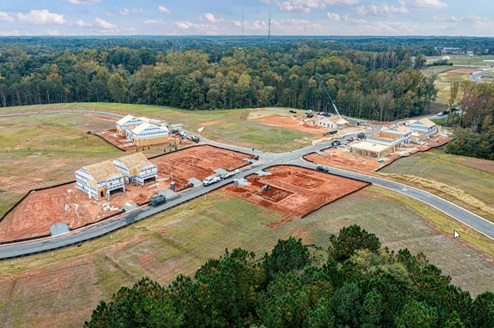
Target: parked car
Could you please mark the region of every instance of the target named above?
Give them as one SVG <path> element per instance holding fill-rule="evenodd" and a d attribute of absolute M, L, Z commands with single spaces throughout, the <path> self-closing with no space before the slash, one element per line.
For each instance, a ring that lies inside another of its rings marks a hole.
<path fill-rule="evenodd" d="M 356 136 L 360 139 L 365 139 L 366 136 L 365 133 L 360 133 Z"/>
<path fill-rule="evenodd" d="M 321 165 L 319 165 L 315 168 L 319 171 L 325 172 L 329 172 L 329 168 L 325 166 Z"/>
<path fill-rule="evenodd" d="M 293 109 L 289 110 L 290 113 L 297 113 L 297 111 Z"/>

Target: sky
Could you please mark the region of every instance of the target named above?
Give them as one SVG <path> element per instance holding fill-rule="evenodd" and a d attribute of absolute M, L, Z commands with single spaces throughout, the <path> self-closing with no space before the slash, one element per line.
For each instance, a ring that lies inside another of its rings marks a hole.
<path fill-rule="evenodd" d="M 358 35 L 395 36 L 399 35 L 446 36 L 494 36 L 494 6 L 491 0 L 282 0 L 17 0 L 0 0 L 0 36 L 62 35 L 68 36 L 79 35 L 267 35 L 271 16 L 271 35 L 328 35 L 351 36 Z"/>

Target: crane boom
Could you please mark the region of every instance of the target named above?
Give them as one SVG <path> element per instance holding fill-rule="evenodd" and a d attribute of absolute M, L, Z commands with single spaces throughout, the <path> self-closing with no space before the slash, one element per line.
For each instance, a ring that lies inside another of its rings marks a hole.
<path fill-rule="evenodd" d="M 315 77 L 319 80 L 319 81 L 321 85 L 324 89 L 335 111 L 338 116 L 341 116 L 331 96 L 322 79 L 318 76 Z"/>

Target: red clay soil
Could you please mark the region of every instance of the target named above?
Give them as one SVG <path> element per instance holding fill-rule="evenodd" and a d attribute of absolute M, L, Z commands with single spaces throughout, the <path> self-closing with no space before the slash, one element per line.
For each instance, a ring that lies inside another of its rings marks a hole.
<path fill-rule="evenodd" d="M 110 130 L 105 130 L 96 132 L 95 134 L 99 136 L 105 140 L 106 141 L 120 149 L 125 150 L 125 151 L 137 149 L 137 147 L 133 142 L 128 140 L 127 138 L 122 136 L 118 134 L 116 129 L 108 129 Z"/>
<path fill-rule="evenodd" d="M 231 171 L 247 164 L 245 158 L 251 159 L 250 155 L 225 150 L 210 146 L 198 146 L 187 148 L 152 159 L 151 161 L 158 166 L 158 182 L 152 181 L 143 186 L 126 185 L 126 191 L 113 194 L 109 199 L 94 200 L 76 188 L 75 183 L 30 193 L 7 217 L 0 222 L 0 241 L 2 242 L 48 235 L 51 225 L 65 222 L 72 229 L 80 227 L 103 219 L 121 211 L 125 203 L 142 204 L 146 202 L 160 191 L 169 188 L 171 180 L 176 183 L 176 191 L 182 190 L 189 187 L 188 179 L 194 177 L 200 180 L 213 174 L 215 169 L 222 168 Z M 109 203 L 113 209 L 107 209 Z"/>
<path fill-rule="evenodd" d="M 349 152 L 348 148 L 330 148 L 325 150 L 323 155 L 312 153 L 303 157 L 305 159 L 314 163 L 325 165 L 358 172 L 369 174 L 394 161 L 399 158 L 409 156 L 419 151 L 426 151 L 434 147 L 442 146 L 453 139 L 450 135 L 438 134 L 427 140 L 427 144 L 425 145 L 410 144 L 401 148 L 396 152 L 385 156 L 383 162 L 378 162 L 377 158 L 371 158 L 354 154 Z"/>
<path fill-rule="evenodd" d="M 477 71 L 478 70 L 470 69 L 452 69 L 454 70 L 449 70 L 448 73 L 454 73 L 465 74 L 469 74 Z"/>
<path fill-rule="evenodd" d="M 253 122 L 260 123 L 266 125 L 274 126 L 308 133 L 321 135 L 328 131 L 328 128 L 324 128 L 316 125 L 300 124 L 305 119 L 295 116 L 268 116 L 252 120 Z"/>
<path fill-rule="evenodd" d="M 366 183 L 336 176 L 320 172 L 297 167 L 287 166 L 278 166 L 269 169 L 270 175 L 260 177 L 256 175 L 249 176 L 247 180 L 251 183 L 250 185 L 234 187 L 232 184 L 220 189 L 234 195 L 243 198 L 260 206 L 274 210 L 283 214 L 282 219 L 268 224 L 269 227 L 274 227 L 291 220 L 309 213 L 331 202 L 357 190 L 365 186 Z M 262 189 L 266 184 L 270 184 L 270 189 L 266 191 Z"/>

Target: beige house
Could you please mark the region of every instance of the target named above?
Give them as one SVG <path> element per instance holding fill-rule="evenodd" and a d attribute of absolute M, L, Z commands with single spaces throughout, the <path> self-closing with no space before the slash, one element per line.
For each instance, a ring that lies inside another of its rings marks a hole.
<path fill-rule="evenodd" d="M 127 133 L 127 138 L 132 141 L 139 147 L 153 145 L 163 144 L 168 142 L 168 128 L 165 126 L 160 126 L 146 122 L 144 122 Z"/>
<path fill-rule="evenodd" d="M 348 123 L 348 121 L 347 121 L 340 116 L 333 116 L 329 117 L 325 117 L 321 119 L 316 122 L 316 125 L 330 129 L 341 129 L 346 127 Z"/>

